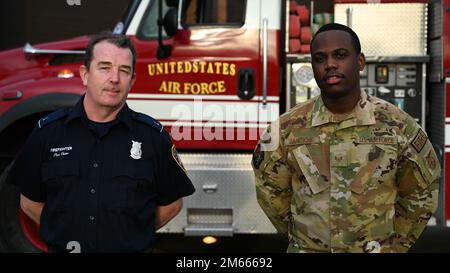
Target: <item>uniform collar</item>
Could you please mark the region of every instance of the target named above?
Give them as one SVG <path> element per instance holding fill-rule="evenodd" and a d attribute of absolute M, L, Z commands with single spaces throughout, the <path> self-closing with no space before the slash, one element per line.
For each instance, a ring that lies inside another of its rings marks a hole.
<path fill-rule="evenodd" d="M 83 102 L 85 95 L 83 95 L 73 108 L 68 109 L 70 112 L 68 116 L 65 121 L 66 124 L 70 122 L 75 119 L 79 118 L 85 126 L 87 126 L 89 121 L 86 114 L 84 107 Z M 123 123 L 131 130 L 133 126 L 133 123 L 131 115 L 131 111 L 126 103 L 124 105 L 117 115 L 116 120 Z"/>
<path fill-rule="evenodd" d="M 353 111 L 347 114 L 342 115 L 334 114 L 326 108 L 320 95 L 314 103 L 313 110 L 311 113 L 311 126 L 314 127 L 322 125 L 329 123 L 338 123 L 338 129 L 342 129 L 354 126 L 370 125 L 375 124 L 374 106 L 370 100 L 368 100 L 368 95 L 363 91 L 361 91 L 360 98 Z"/>

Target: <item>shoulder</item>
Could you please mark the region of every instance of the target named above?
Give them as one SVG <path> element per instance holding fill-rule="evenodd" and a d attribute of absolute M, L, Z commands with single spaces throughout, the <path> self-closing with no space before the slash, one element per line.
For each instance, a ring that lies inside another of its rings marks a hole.
<path fill-rule="evenodd" d="M 165 131 L 163 125 L 158 121 L 152 117 L 148 115 L 141 113 L 137 112 L 133 112 L 132 116 L 134 120 L 141 124 L 142 124 L 151 128 L 159 132 L 159 133 L 163 133 Z"/>
<path fill-rule="evenodd" d="M 64 108 L 51 113 L 45 116 L 38 121 L 37 126 L 40 130 L 50 124 L 54 123 L 57 121 L 61 120 L 67 116 L 70 113 L 71 109 L 72 108 Z"/>
<path fill-rule="evenodd" d="M 374 97 L 370 97 L 370 101 L 374 104 L 374 112 L 377 124 L 381 124 L 384 126 L 388 126 L 397 132 L 397 134 L 401 143 L 411 143 L 414 145 L 423 145 L 426 141 L 428 139 L 427 135 L 421 127 L 414 118 L 404 111 L 392 104 L 379 98 Z"/>
<path fill-rule="evenodd" d="M 373 108 L 376 121 L 382 123 L 389 125 L 389 126 L 397 128 L 401 132 L 407 134 L 408 130 L 412 129 L 417 130 L 419 126 L 415 119 L 407 113 L 401 109 L 390 103 L 377 97 L 369 96 L 368 100 L 373 104 L 374 108 Z"/>
<path fill-rule="evenodd" d="M 296 105 L 285 113 L 280 116 L 280 127 L 283 129 L 289 128 L 291 124 L 296 124 L 296 126 L 305 127 L 309 126 L 311 114 L 313 110 L 315 103 L 319 97 L 319 95 L 305 102 Z"/>
<path fill-rule="evenodd" d="M 373 108 L 374 112 L 377 113 L 381 113 L 389 117 L 396 118 L 400 118 L 404 119 L 408 118 L 409 115 L 405 112 L 396 106 L 389 102 L 384 100 L 377 97 L 371 96 L 368 95 L 368 99 L 367 100 L 371 102 L 374 107 Z"/>

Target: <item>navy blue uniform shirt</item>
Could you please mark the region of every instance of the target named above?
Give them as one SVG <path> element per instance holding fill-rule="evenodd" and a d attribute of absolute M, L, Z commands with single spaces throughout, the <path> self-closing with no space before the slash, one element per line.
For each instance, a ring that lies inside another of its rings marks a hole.
<path fill-rule="evenodd" d="M 102 124 L 89 121 L 84 110 L 82 98 L 74 107 L 57 111 L 41 119 L 16 160 L 11 170 L 8 181 L 19 186 L 23 195 L 34 201 L 45 203 L 41 218 L 41 237 L 52 249 L 65 250 L 69 242 L 74 241 L 81 247 L 81 252 L 126 252 L 143 251 L 151 245 L 155 238 L 155 207 L 162 205 L 167 205 L 182 197 L 191 195 L 195 190 L 185 171 L 169 136 L 160 123 L 148 116 L 133 111 L 125 104 L 114 121 Z"/>

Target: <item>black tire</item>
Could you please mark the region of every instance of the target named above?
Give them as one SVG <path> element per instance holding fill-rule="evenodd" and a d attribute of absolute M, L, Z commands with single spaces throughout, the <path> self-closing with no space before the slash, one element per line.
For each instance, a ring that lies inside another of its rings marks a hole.
<path fill-rule="evenodd" d="M 15 186 L 6 183 L 6 178 L 12 165 L 11 163 L 8 167 L 6 167 L 0 176 L 0 252 L 30 253 L 42 252 L 29 241 L 24 234 L 20 225 L 18 212 L 20 195 L 19 189 Z"/>

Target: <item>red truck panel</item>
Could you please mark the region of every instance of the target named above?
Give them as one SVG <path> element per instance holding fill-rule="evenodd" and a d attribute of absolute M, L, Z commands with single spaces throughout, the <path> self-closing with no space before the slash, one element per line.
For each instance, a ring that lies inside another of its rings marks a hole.
<path fill-rule="evenodd" d="M 410 1 L 406 0 L 336 0 L 333 2 L 338 3 L 379 3 L 424 3 L 429 2 L 426 0 L 414 0 Z"/>
<path fill-rule="evenodd" d="M 446 77 L 450 77 L 450 0 L 443 0 L 443 23 L 442 27 L 443 35 L 443 72 L 445 76 Z M 448 86 L 447 89 L 448 91 Z"/>
<path fill-rule="evenodd" d="M 155 59 L 157 43 L 153 41 L 140 40 L 136 37 L 132 37 L 137 49 L 139 57 L 136 64 L 137 77 L 128 100 L 131 107 L 148 114 L 160 121 L 172 135 L 178 149 L 200 149 L 253 150 L 258 139 L 259 131 L 266 128 L 268 124 L 258 116 L 258 105 L 262 103 L 262 52 L 260 40 L 261 34 L 259 29 L 225 28 L 210 29 L 203 28 L 188 30 L 180 30 L 175 37 L 166 43 L 174 46 L 170 57 L 166 59 Z M 268 35 L 268 105 L 279 105 L 278 99 L 280 84 L 279 70 L 280 64 L 279 48 L 280 32 L 276 30 L 269 30 Z M 237 94 L 239 73 L 243 69 L 254 70 L 253 78 L 255 97 L 248 99 L 240 99 Z M 237 117 L 243 111 L 250 116 L 242 120 Z M 174 123 L 183 128 L 171 130 Z M 210 131 L 214 131 L 214 139 L 210 138 Z M 208 129 L 209 125 L 213 126 L 213 130 Z M 205 124 L 205 128 L 198 126 Z M 195 107 L 192 112 L 190 107 Z M 272 114 L 278 115 L 278 111 Z"/>
<path fill-rule="evenodd" d="M 450 163 L 450 153 L 446 152 L 445 155 L 445 166 L 444 164 L 445 172 L 444 199 L 444 203 L 445 217 L 446 221 L 450 221 L 450 168 L 448 164 Z M 448 80 L 447 79 L 446 86 L 446 107 L 447 115 L 450 113 L 449 107 L 450 103 L 450 81 Z M 449 130 L 445 130 L 446 132 L 445 136 L 446 142 L 446 151 L 449 147 L 448 146 L 450 143 L 448 139 L 450 136 L 447 131 Z M 445 128 L 447 129 L 448 126 L 450 126 L 450 122 L 447 122 L 447 116 L 446 118 L 446 123 Z"/>

